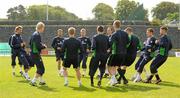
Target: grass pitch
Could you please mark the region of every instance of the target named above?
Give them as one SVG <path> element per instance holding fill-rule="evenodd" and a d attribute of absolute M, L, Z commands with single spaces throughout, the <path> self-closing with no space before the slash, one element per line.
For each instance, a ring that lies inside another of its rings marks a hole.
<path fill-rule="evenodd" d="M 12 70 L 10 65 L 11 63 L 10 57 L 0 57 L 0 98 L 180 98 L 180 58 L 170 57 L 162 67 L 160 67 L 159 72 L 161 78 L 162 78 L 163 82 L 158 85 L 154 84 L 134 83 L 130 81 L 128 85 L 125 85 L 121 84 L 115 87 L 106 86 L 108 79 L 105 78 L 103 79 L 102 88 L 92 87 L 91 88 L 90 84 L 89 76 L 82 78 L 83 87 L 78 87 L 77 82 L 77 80 L 75 76 L 75 72 L 72 68 L 70 69 L 69 70 L 69 85 L 70 86 L 66 87 L 63 86 L 64 82 L 64 78 L 57 75 L 57 68 L 55 60 L 55 57 L 43 57 L 44 65 L 45 63 L 46 72 L 44 76 L 45 81 L 46 80 L 47 84 L 46 86 L 42 86 L 34 87 L 30 86 L 26 80 L 20 76 L 19 71 L 19 67 L 17 64 L 16 69 L 16 75 L 14 78 L 12 75 Z M 134 64 L 127 69 L 127 73 L 126 76 L 129 80 L 134 73 L 135 73 L 134 68 Z M 29 73 L 32 78 L 36 70 L 36 68 L 31 68 L 33 69 Z M 149 63 L 146 67 L 147 70 L 149 70 Z M 97 83 L 97 78 L 95 81 L 95 86 Z M 88 59 L 88 63 L 89 65 L 89 61 Z"/>

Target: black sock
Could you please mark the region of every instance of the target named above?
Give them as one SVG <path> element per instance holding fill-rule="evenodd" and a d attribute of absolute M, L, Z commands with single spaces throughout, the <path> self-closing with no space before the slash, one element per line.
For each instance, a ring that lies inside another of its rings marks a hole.
<path fill-rule="evenodd" d="M 101 81 L 103 77 L 104 74 L 102 73 L 100 73 L 99 81 Z"/>
<path fill-rule="evenodd" d="M 93 84 L 94 83 L 92 75 L 90 78 L 91 80 L 91 84 Z"/>
<path fill-rule="evenodd" d="M 150 75 L 148 79 L 148 80 L 152 80 L 152 79 L 154 75 Z"/>
<path fill-rule="evenodd" d="M 126 70 L 122 70 L 123 77 L 122 75 L 123 80 L 127 80 L 125 76 Z"/>
<path fill-rule="evenodd" d="M 155 76 L 157 80 L 160 80 L 160 78 L 158 74 L 155 75 Z"/>
<path fill-rule="evenodd" d="M 120 79 L 123 78 L 123 80 L 127 78 L 124 77 L 124 75 L 126 71 L 121 69 L 122 68 L 118 68 L 118 72 L 120 76 L 118 80 L 122 80 Z"/>

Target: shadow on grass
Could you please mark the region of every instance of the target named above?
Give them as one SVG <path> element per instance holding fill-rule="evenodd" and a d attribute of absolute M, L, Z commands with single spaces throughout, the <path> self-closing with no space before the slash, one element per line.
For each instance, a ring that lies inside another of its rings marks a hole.
<path fill-rule="evenodd" d="M 180 85 L 176 83 L 167 81 L 164 81 L 159 84 L 157 85 L 162 86 L 166 86 L 173 87 L 180 88 Z"/>
<path fill-rule="evenodd" d="M 60 92 L 55 89 L 57 88 L 52 88 L 46 85 L 44 86 L 38 86 L 37 88 L 41 90 L 43 90 L 49 92 Z"/>
<path fill-rule="evenodd" d="M 148 91 L 161 89 L 158 87 L 149 87 L 148 85 L 144 86 L 131 84 L 132 85 L 126 85 L 118 86 L 118 85 L 113 87 L 109 86 L 105 87 L 102 87 L 99 89 L 103 89 L 109 92 L 122 92 L 135 91 L 147 92 Z"/>
<path fill-rule="evenodd" d="M 92 92 L 97 90 L 93 88 L 89 88 L 82 85 L 81 87 L 77 87 L 69 86 L 68 87 L 73 89 L 74 90 L 81 91 Z"/>
<path fill-rule="evenodd" d="M 18 81 L 18 83 L 29 83 L 29 81 L 25 80 L 22 80 Z"/>
<path fill-rule="evenodd" d="M 24 76 L 19 75 L 15 75 L 14 77 L 15 77 L 19 78 Z"/>

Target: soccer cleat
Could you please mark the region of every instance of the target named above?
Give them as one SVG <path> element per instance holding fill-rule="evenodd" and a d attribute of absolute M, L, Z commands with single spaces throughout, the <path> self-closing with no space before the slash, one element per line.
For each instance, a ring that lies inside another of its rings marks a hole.
<path fill-rule="evenodd" d="M 80 82 L 78 82 L 78 86 L 81 87 L 82 85 L 82 83 Z"/>
<path fill-rule="evenodd" d="M 128 80 L 126 79 L 124 79 L 123 82 L 123 84 L 128 84 Z"/>
<path fill-rule="evenodd" d="M 15 72 L 12 72 L 12 75 L 15 76 L 16 75 Z"/>
<path fill-rule="evenodd" d="M 116 79 L 117 78 L 113 79 L 112 80 L 112 81 L 110 85 L 113 86 L 114 86 L 118 83 Z"/>
<path fill-rule="evenodd" d="M 98 86 L 100 89 L 101 85 L 101 81 L 98 81 L 97 87 Z"/>
<path fill-rule="evenodd" d="M 29 84 L 32 86 L 37 86 L 36 82 L 29 81 L 31 82 Z"/>
<path fill-rule="evenodd" d="M 91 83 L 91 87 L 94 87 L 94 83 Z"/>
<path fill-rule="evenodd" d="M 156 80 L 155 84 L 158 84 L 163 81 L 160 79 L 158 80 Z"/>
<path fill-rule="evenodd" d="M 82 77 L 85 77 L 85 74 L 82 74 Z"/>
<path fill-rule="evenodd" d="M 31 80 L 29 76 L 26 76 L 26 80 L 28 81 L 32 81 Z"/>
<path fill-rule="evenodd" d="M 19 72 L 21 76 L 23 76 L 23 72 L 21 71 Z"/>
<path fill-rule="evenodd" d="M 151 80 L 145 79 L 147 80 L 143 81 L 145 83 L 151 83 Z"/>
<path fill-rule="evenodd" d="M 39 85 L 46 85 L 46 83 L 44 82 L 39 82 Z"/>
<path fill-rule="evenodd" d="M 119 77 L 117 81 L 117 84 L 121 84 L 121 77 Z"/>
<path fill-rule="evenodd" d="M 59 73 L 59 76 L 64 76 L 63 71 L 62 69 Z"/>
<path fill-rule="evenodd" d="M 140 76 L 137 76 L 134 80 L 133 82 L 136 83 L 137 82 L 141 82 L 142 80 Z"/>
<path fill-rule="evenodd" d="M 135 75 L 131 77 L 131 81 L 133 81 L 137 78 L 136 77 Z"/>
<path fill-rule="evenodd" d="M 64 86 L 68 86 L 68 81 L 65 81 Z"/>

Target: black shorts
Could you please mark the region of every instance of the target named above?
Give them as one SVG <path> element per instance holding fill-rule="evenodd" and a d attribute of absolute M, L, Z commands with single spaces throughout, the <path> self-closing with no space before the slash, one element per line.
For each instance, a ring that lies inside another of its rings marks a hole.
<path fill-rule="evenodd" d="M 18 57 L 18 59 L 19 63 L 18 63 L 21 67 L 22 64 L 19 57 L 17 56 L 19 56 L 19 52 L 17 51 L 12 50 L 11 53 L 12 53 L 11 56 L 11 60 L 12 60 L 11 64 L 12 66 L 16 66 L 16 57 Z"/>
<path fill-rule="evenodd" d="M 58 51 L 56 52 L 55 53 L 56 57 L 56 61 L 63 60 L 64 58 L 64 54 Z"/>
<path fill-rule="evenodd" d="M 120 66 L 124 65 L 125 59 L 126 54 L 111 54 L 108 60 L 108 66 Z"/>
<path fill-rule="evenodd" d="M 78 57 L 76 58 L 65 58 L 63 61 L 63 66 L 66 68 L 70 68 L 72 64 L 74 66 L 72 67 L 76 69 L 79 68 L 79 61 Z"/>
<path fill-rule="evenodd" d="M 124 65 L 129 67 L 130 66 L 132 65 L 136 58 L 136 54 L 138 53 L 134 53 L 130 54 L 127 54 L 124 62 Z"/>
<path fill-rule="evenodd" d="M 32 58 L 28 53 L 26 56 L 26 58 L 29 63 L 29 65 L 30 67 L 34 67 L 34 64 Z"/>

